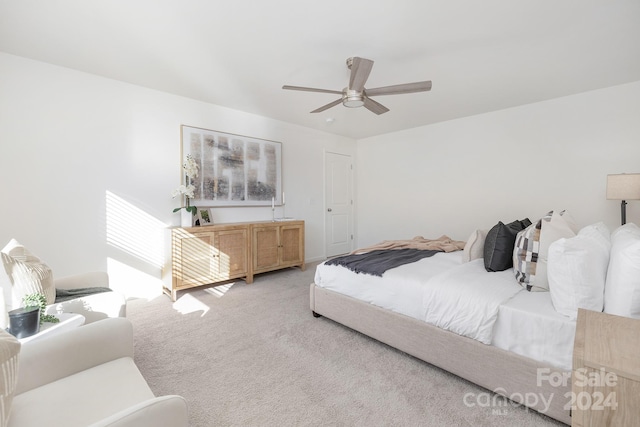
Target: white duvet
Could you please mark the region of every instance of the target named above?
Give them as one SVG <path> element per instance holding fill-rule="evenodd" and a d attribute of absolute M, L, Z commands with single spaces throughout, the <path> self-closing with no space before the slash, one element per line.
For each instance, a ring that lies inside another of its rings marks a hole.
<path fill-rule="evenodd" d="M 343 267 L 320 265 L 316 271 L 315 281 L 317 285 L 426 322 L 444 329 L 490 344 L 492 329 L 498 314 L 499 307 L 523 289 L 513 278 L 512 271 L 488 273 L 484 270 L 482 259 L 475 260 L 468 263 L 461 263 L 461 252 L 441 253 L 425 259 L 388 270 L 382 277 L 365 274 L 357 274 Z"/>
<path fill-rule="evenodd" d="M 428 323 L 487 344 L 491 344 L 493 328 L 497 318 L 500 306 L 506 303 L 518 293 L 525 290 L 514 280 L 513 272 L 509 270 L 498 272 L 487 273 L 484 268 L 483 259 L 479 259 L 462 264 L 438 274 L 427 281 L 423 290 L 422 305 L 423 320 Z"/>
<path fill-rule="evenodd" d="M 451 253 L 439 253 L 427 258 L 386 271 L 382 277 L 365 274 L 357 274 L 341 266 L 320 264 L 316 270 L 314 283 L 318 286 L 364 301 L 386 309 L 418 319 L 424 320 L 422 309 L 422 295 L 425 283 L 428 279 L 461 263 L 460 252 Z"/>

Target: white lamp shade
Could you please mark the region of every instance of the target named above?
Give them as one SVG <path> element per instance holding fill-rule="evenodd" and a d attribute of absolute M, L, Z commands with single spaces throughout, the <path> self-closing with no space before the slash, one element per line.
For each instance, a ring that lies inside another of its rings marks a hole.
<path fill-rule="evenodd" d="M 640 200 L 640 173 L 633 173 L 631 174 L 613 174 L 607 175 L 607 199 L 612 200 Z"/>

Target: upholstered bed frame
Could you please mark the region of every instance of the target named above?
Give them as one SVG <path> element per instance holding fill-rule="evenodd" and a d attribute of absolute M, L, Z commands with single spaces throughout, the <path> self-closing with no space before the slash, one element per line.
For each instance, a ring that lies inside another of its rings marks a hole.
<path fill-rule="evenodd" d="M 569 373 L 533 360 L 436 327 L 404 315 L 380 308 L 374 305 L 319 287 L 312 283 L 310 289 L 310 307 L 314 315 L 326 317 L 483 387 L 508 397 L 517 403 L 526 404 L 541 413 L 544 409 L 544 402 L 538 397 L 542 395 L 547 403 L 551 397 L 551 404 L 544 414 L 567 424 L 571 423 L 570 412 L 564 408 L 569 401 L 569 395 L 571 388 Z M 560 381 L 561 375 L 568 379 L 564 382 Z"/>

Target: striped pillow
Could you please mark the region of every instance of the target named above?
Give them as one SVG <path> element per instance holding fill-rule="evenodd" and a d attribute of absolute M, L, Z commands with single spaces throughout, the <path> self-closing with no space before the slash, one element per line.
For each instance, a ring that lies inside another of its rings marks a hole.
<path fill-rule="evenodd" d="M 575 236 L 578 230 L 576 225 L 571 216 L 567 211 L 556 212 L 550 211 L 536 223 L 518 233 L 513 250 L 513 265 L 516 281 L 528 291 L 549 291 L 549 285 L 547 275 L 547 266 L 548 250 L 550 245 L 561 238 L 570 238 Z"/>
<path fill-rule="evenodd" d="M 55 288 L 51 269 L 37 257 L 30 253 L 27 249 L 13 238 L 6 247 L 1 250 L 2 261 L 6 272 L 12 286 L 12 299 L 6 303 L 11 305 L 11 309 L 23 306 L 22 297 L 36 293 L 44 294 L 48 305 L 55 303 Z"/>
<path fill-rule="evenodd" d="M 18 356 L 21 343 L 13 336 L 1 329 L 0 330 L 0 374 L 2 377 L 2 381 L 0 381 L 0 427 L 7 427 L 9 419 L 13 397 L 17 382 L 18 360 Z"/>
<path fill-rule="evenodd" d="M 543 222 L 549 222 L 553 212 L 551 211 L 541 219 L 518 233 L 515 242 L 513 256 L 513 264 L 516 280 L 529 291 L 534 290 L 544 290 L 543 288 L 533 287 L 536 276 L 538 260 L 540 253 L 540 239 L 542 226 Z"/>

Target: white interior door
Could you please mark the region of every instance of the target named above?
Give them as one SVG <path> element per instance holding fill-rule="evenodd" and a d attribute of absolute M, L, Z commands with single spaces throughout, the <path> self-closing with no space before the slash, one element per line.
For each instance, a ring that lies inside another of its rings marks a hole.
<path fill-rule="evenodd" d="M 330 257 L 350 252 L 353 238 L 353 207 L 351 183 L 352 175 L 352 157 L 348 155 L 326 152 L 325 157 L 325 208 L 326 256 Z"/>

